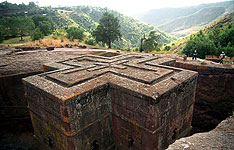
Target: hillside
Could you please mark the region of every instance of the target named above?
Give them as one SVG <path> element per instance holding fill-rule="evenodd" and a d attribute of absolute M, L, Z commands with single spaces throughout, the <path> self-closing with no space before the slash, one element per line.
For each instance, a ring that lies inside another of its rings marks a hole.
<path fill-rule="evenodd" d="M 229 24 L 234 24 L 234 12 L 232 13 L 227 15 L 213 22 L 208 26 L 202 29 L 204 30 L 201 30 L 205 33 L 212 32 L 215 30 L 220 28 Z"/>
<path fill-rule="evenodd" d="M 138 47 L 140 44 L 140 40 L 144 35 L 148 35 L 151 30 L 157 31 L 156 33 L 161 35 L 160 43 L 168 43 L 176 39 L 176 38 L 169 35 L 164 32 L 160 31 L 159 29 L 152 25 L 144 23 L 130 17 L 125 16 L 115 11 L 110 10 L 106 8 L 94 7 L 87 6 L 65 7 L 54 8 L 50 7 L 45 7 L 41 8 L 35 5 L 30 7 L 24 7 L 14 4 L 7 3 L 10 5 L 11 9 L 2 4 L 8 2 L 4 2 L 0 4 L 0 12 L 5 12 L 0 14 L 0 19 L 1 17 L 20 16 L 24 16 L 26 15 L 30 17 L 36 14 L 41 14 L 41 15 L 45 14 L 50 17 L 54 22 L 56 28 L 66 28 L 69 26 L 79 26 L 83 28 L 86 32 L 89 37 L 90 33 L 97 27 L 99 20 L 105 12 L 110 12 L 115 16 L 119 18 L 120 23 L 121 27 L 121 31 L 123 36 L 121 41 L 113 42 L 118 47 Z M 27 10 L 27 14 L 23 13 Z M 8 11 L 3 11 L 6 10 Z"/>
<path fill-rule="evenodd" d="M 63 15 L 63 16 L 70 20 L 71 20 L 83 28 L 89 33 L 97 27 L 100 18 L 102 17 L 103 13 L 107 11 L 111 13 L 115 16 L 119 18 L 120 23 L 121 27 L 121 31 L 123 35 L 123 37 L 122 41 L 118 41 L 113 44 L 115 44 L 122 47 L 135 47 L 139 46 L 140 42 L 140 38 L 142 38 L 144 34 L 147 35 L 151 30 L 155 30 L 157 33 L 161 35 L 160 43 L 168 43 L 173 40 L 176 39 L 171 36 L 161 31 L 152 25 L 144 23 L 130 17 L 125 16 L 115 11 L 110 10 L 105 8 L 94 7 L 84 6 L 78 6 L 76 7 L 70 7 L 56 8 L 61 15 L 61 11 Z"/>
<path fill-rule="evenodd" d="M 154 25 L 158 27 L 158 28 L 179 38 L 184 37 L 199 30 L 210 23 L 219 18 L 234 11 L 234 2 L 233 0 L 231 1 L 222 2 L 216 3 L 204 4 L 196 6 L 179 8 L 168 8 L 158 9 L 152 10 L 143 15 L 139 17 L 138 17 L 141 21 L 149 23 Z"/>
<path fill-rule="evenodd" d="M 204 51 L 204 53 L 206 53 L 210 55 L 215 55 L 219 56 L 221 52 L 222 51 L 223 51 L 230 57 L 234 55 L 234 42 L 233 44 L 234 36 L 234 13 L 231 13 L 213 22 L 208 26 L 207 26 L 198 32 L 197 32 L 177 41 L 172 49 L 175 53 L 180 53 L 187 48 L 190 52 L 188 54 L 190 57 L 195 46 L 198 49 L 202 49 L 199 51 Z"/>
<path fill-rule="evenodd" d="M 183 17 L 178 18 L 165 24 L 159 26 L 157 27 L 164 31 L 178 37 L 184 37 L 190 34 L 195 32 L 201 28 L 207 25 L 218 18 L 220 16 L 225 12 L 225 8 L 223 7 L 208 7 L 200 10 L 191 15 Z"/>

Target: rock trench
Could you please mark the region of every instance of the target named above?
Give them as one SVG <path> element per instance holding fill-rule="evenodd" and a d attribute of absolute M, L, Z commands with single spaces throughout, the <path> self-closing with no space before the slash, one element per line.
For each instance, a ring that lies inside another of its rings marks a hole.
<path fill-rule="evenodd" d="M 233 93 L 234 87 L 234 73 L 233 69 L 218 66 L 208 65 L 196 64 L 196 65 L 189 63 L 178 61 L 174 66 L 181 68 L 196 71 L 199 73 L 197 86 L 196 97 L 192 126 L 193 126 L 193 133 L 200 132 L 205 132 L 209 131 L 213 129 L 223 120 L 228 116 L 231 115 L 234 102 L 233 103 L 234 98 Z M 33 67 L 26 66 L 26 71 L 19 69 L 20 71 L 15 74 L 13 70 L 18 68 L 23 60 L 19 57 L 23 55 L 16 56 L 0 56 L 9 62 L 3 62 L 0 69 L 1 76 L 0 85 L 1 93 L 0 97 L 1 111 L 1 118 L 4 119 L 4 123 L 1 123 L 1 129 L 6 129 L 1 131 L 4 138 L 7 139 L 5 135 L 20 133 L 30 133 L 26 135 L 31 136 L 32 128 L 31 122 L 26 106 L 26 102 L 24 98 L 24 93 L 22 84 L 21 79 L 30 75 L 39 73 L 43 70 L 39 66 L 47 62 L 50 62 L 51 57 L 48 57 L 42 61 L 38 60 L 38 64 L 35 63 L 36 68 L 32 69 Z M 56 58 L 61 54 L 65 56 L 70 53 L 69 57 L 74 57 L 74 52 L 56 52 Z M 12 67 L 8 68 L 10 63 L 18 62 L 19 63 Z M 16 130 L 15 124 L 19 125 Z M 7 147 L 5 144 L 1 147 Z M 100 52 L 96 52 L 94 53 L 101 54 Z M 75 54 L 80 56 L 80 53 Z M 0 145 L 3 145 L 1 140 Z M 57 61 L 57 58 L 53 59 Z M 28 147 L 25 144 L 24 147 Z M 20 59 L 18 61 L 18 56 Z M 27 63 L 24 65 L 28 65 Z M 30 149 L 30 145 L 28 148 Z"/>

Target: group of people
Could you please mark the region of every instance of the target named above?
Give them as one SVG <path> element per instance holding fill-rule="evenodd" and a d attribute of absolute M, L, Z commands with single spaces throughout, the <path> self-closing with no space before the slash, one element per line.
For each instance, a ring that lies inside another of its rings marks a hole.
<path fill-rule="evenodd" d="M 192 60 L 197 60 L 197 49 L 195 47 L 195 51 L 194 49 Z M 225 58 L 225 54 L 222 50 L 222 53 L 220 55 L 220 64 L 223 64 L 223 59 Z"/>

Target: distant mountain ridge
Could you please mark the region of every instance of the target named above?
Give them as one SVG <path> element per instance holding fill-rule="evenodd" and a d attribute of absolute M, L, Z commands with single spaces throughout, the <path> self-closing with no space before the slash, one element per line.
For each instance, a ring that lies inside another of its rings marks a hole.
<path fill-rule="evenodd" d="M 234 12 L 229 14 L 228 14 L 223 17 L 220 18 L 213 22 L 209 25 L 205 27 L 199 31 L 190 35 L 185 38 L 181 39 L 177 41 L 175 46 L 171 49 L 176 53 L 181 53 L 181 52 L 187 43 L 191 38 L 192 37 L 194 37 L 198 35 L 198 33 L 199 35 L 201 30 L 204 35 L 211 33 L 216 33 L 223 32 L 223 29 L 225 25 L 226 27 L 230 25 L 234 26 Z"/>
<path fill-rule="evenodd" d="M 156 26 L 160 29 L 179 38 L 184 37 L 188 35 L 197 31 L 205 26 L 209 25 L 209 24 L 217 19 L 222 17 L 227 14 L 234 12 L 234 2 L 233 0 L 231 1 L 221 2 L 217 3 L 203 4 L 196 6 L 187 7 L 179 8 L 167 8 L 150 10 L 149 12 L 142 15 L 142 16 L 138 17 L 139 20 L 152 24 Z"/>

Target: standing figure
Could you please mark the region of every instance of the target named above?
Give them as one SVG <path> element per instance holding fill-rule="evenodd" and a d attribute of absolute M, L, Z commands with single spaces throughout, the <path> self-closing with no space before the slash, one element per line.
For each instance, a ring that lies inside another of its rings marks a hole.
<path fill-rule="evenodd" d="M 197 49 L 195 47 L 195 51 L 194 49 L 192 60 L 195 60 L 193 59 L 197 60 Z"/>
<path fill-rule="evenodd" d="M 220 55 L 221 61 L 220 59 L 220 64 L 223 64 L 223 59 L 225 58 L 225 54 L 222 50 L 222 53 Z"/>
<path fill-rule="evenodd" d="M 145 34 L 143 38 L 141 38 L 140 48 L 140 52 L 141 52 L 145 51 L 143 49 L 143 47 L 142 44 L 143 46 L 143 42 L 146 38 L 145 37 Z"/>

